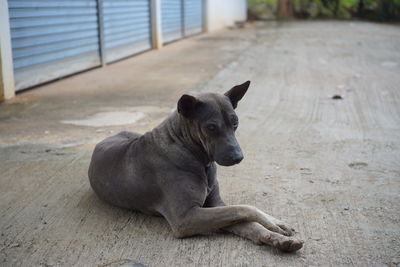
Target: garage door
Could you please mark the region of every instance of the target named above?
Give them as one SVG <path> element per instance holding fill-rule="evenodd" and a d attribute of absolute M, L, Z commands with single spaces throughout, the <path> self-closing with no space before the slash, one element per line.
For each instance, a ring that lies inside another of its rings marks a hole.
<path fill-rule="evenodd" d="M 147 50 L 151 48 L 151 32 L 150 9 L 150 0 L 103 0 L 104 36 L 105 53 L 106 62 L 111 62 Z"/>
<path fill-rule="evenodd" d="M 202 32 L 203 24 L 203 11 L 202 0 L 184 0 L 184 36 L 188 36 Z"/>
<path fill-rule="evenodd" d="M 8 0 L 9 10 L 16 91 L 20 90 L 123 58 L 146 50 L 151 49 L 151 0 Z M 202 31 L 202 0 L 161 0 L 161 22 L 163 41 L 167 43 Z"/>
<path fill-rule="evenodd" d="M 162 27 L 162 31 L 163 43 L 168 43 L 182 38 L 188 36 L 202 32 L 203 24 L 203 0 L 161 0 L 161 9 Z"/>
<path fill-rule="evenodd" d="M 182 38 L 183 36 L 183 8 L 181 0 L 161 0 L 161 15 L 162 33 L 163 43 L 168 43 Z"/>
<path fill-rule="evenodd" d="M 96 0 L 76 0 L 72 1 L 62 0 L 25 0 L 8 0 L 9 10 L 14 68 L 16 91 L 44 82 L 96 66 L 100 64 L 97 6 Z"/>

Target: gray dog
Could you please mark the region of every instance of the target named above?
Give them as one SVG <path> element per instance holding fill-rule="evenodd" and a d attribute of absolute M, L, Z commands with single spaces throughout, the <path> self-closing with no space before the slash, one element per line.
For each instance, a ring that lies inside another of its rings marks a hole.
<path fill-rule="evenodd" d="M 235 131 L 238 126 L 238 118 L 234 111 L 250 85 L 248 81 L 234 87 L 223 95 L 217 94 L 203 94 L 197 97 L 184 94 L 178 102 L 177 110 L 158 126 L 144 135 L 128 132 L 122 132 L 101 142 L 95 147 L 89 169 L 90 184 L 97 195 L 103 200 L 116 206 L 153 215 L 161 215 L 167 220 L 175 236 L 181 238 L 222 229 L 251 240 L 258 244 L 266 244 L 288 252 L 299 250 L 303 245 L 302 241 L 289 237 L 294 234 L 294 230 L 286 224 L 252 206 L 246 205 L 225 205 L 220 196 L 218 183 L 216 177 L 216 163 L 225 166 L 237 165 L 244 157 L 235 136 Z"/>

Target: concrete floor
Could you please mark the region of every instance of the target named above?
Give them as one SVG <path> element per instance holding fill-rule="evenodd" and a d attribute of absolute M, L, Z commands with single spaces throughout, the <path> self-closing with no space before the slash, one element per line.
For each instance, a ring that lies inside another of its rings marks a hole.
<path fill-rule="evenodd" d="M 163 50 L 148 52 L 114 64 L 55 82 L 18 95 L 15 99 L 0 105 L 0 231 L 0 266 L 94 266 L 117 261 L 107 266 L 115 266 L 128 259 L 150 266 L 396 266 L 400 263 L 400 32 L 399 26 L 358 22 L 341 22 L 326 21 L 258 24 L 244 28 L 201 35 L 168 45 Z M 305 241 L 305 248 L 293 254 L 283 254 L 269 247 L 256 245 L 233 235 L 219 233 L 180 240 L 174 238 L 165 220 L 111 207 L 98 200 L 89 187 L 87 169 L 93 147 L 98 141 L 121 130 L 145 132 L 161 121 L 172 110 L 181 93 L 206 91 L 223 92 L 246 79 L 253 82 L 237 111 L 241 122 L 237 135 L 245 155 L 244 162 L 234 167 L 219 167 L 219 179 L 223 197 L 228 204 L 251 204 L 294 225 L 299 232 L 297 236 Z M 336 101 L 330 97 L 340 94 L 344 98 Z"/>

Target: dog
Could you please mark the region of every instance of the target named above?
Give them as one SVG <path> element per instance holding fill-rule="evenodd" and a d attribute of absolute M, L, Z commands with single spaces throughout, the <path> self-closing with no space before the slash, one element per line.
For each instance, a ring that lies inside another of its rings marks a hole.
<path fill-rule="evenodd" d="M 202 94 L 197 97 L 185 94 L 179 99 L 176 110 L 156 128 L 142 135 L 130 132 L 123 132 L 107 138 L 95 146 L 88 173 L 91 186 L 99 198 L 113 205 L 151 215 L 163 216 L 169 224 L 175 237 L 182 238 L 214 231 L 221 229 L 251 240 L 258 244 L 266 244 L 286 252 L 293 252 L 303 247 L 303 241 L 291 237 L 295 232 L 292 227 L 252 206 L 246 205 L 225 205 L 220 196 L 218 182 L 216 176 L 216 163 L 223 166 L 230 166 L 240 163 L 244 156 L 235 136 L 239 121 L 235 109 L 247 91 L 251 81 L 232 87 L 225 95 L 212 93 Z"/>

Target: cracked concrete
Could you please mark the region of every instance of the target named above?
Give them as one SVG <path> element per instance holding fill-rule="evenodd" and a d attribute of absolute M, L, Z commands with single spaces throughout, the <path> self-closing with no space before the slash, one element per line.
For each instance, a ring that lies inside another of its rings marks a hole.
<path fill-rule="evenodd" d="M 91 266 L 135 262 L 152 266 L 399 266 L 400 236 L 400 96 L 399 92 L 400 30 L 397 26 L 371 23 L 323 21 L 319 22 L 263 23 L 248 26 L 244 29 L 226 30 L 211 34 L 205 34 L 174 43 L 159 51 L 153 51 L 98 69 L 57 81 L 20 94 L 13 100 L 0 105 L 0 232 L 0 266 Z M 95 143 L 122 130 L 146 132 L 159 123 L 173 108 L 182 93 L 212 91 L 222 93 L 234 85 L 247 80 L 253 81 L 249 91 L 238 107 L 240 122 L 238 138 L 246 157 L 240 165 L 227 168 L 219 167 L 219 178 L 222 196 L 228 204 L 251 204 L 294 225 L 305 242 L 304 248 L 294 254 L 283 254 L 269 247 L 259 246 L 235 236 L 219 233 L 180 240 L 174 238 L 165 220 L 111 207 L 97 199 L 90 188 L 87 176 L 88 163 Z M 343 98 L 331 99 L 335 95 Z"/>

